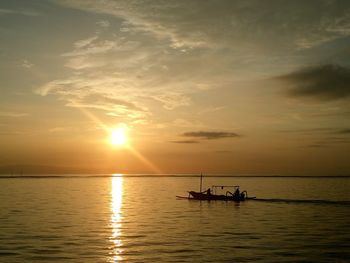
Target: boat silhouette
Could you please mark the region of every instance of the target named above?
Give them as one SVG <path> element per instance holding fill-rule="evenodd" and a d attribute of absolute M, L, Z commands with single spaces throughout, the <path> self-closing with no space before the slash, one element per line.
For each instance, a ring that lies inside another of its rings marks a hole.
<path fill-rule="evenodd" d="M 203 176 L 201 173 L 200 180 L 200 190 L 199 192 L 193 191 L 188 191 L 188 197 L 176 196 L 177 198 L 193 200 L 216 200 L 233 201 L 238 202 L 245 201 L 250 199 L 254 199 L 257 197 L 248 197 L 248 193 L 246 190 L 242 191 L 240 191 L 240 187 L 237 185 L 212 185 L 212 187 L 204 191 L 202 191 L 202 184 Z M 217 193 L 218 188 L 222 190 L 227 189 L 225 193 L 226 194 L 217 194 Z"/>

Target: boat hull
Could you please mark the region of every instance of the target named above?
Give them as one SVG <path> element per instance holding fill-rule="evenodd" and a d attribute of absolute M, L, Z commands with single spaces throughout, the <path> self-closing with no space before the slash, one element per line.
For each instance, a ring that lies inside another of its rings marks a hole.
<path fill-rule="evenodd" d="M 237 198 L 236 196 L 216 195 L 203 193 L 192 191 L 190 191 L 189 194 L 189 199 L 202 200 L 219 200 L 230 201 L 234 201 L 238 202 L 247 200 L 247 198 L 245 197 L 238 196 Z"/>

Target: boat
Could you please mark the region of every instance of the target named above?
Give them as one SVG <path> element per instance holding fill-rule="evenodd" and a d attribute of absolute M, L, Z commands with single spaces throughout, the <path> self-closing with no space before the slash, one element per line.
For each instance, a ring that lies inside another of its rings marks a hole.
<path fill-rule="evenodd" d="M 207 190 L 203 192 L 189 191 L 188 193 L 188 197 L 185 197 L 186 199 L 201 200 L 216 200 L 233 201 L 238 202 L 245 201 L 250 199 L 254 199 L 257 197 L 248 197 L 248 194 L 246 190 L 245 190 L 241 192 L 240 193 L 239 186 L 216 185 L 212 186 L 212 187 Z M 231 192 L 231 191 L 227 190 L 225 194 L 216 194 L 217 187 L 223 189 L 227 188 L 231 188 L 235 190 Z M 179 198 L 184 198 L 184 197 L 176 196 Z"/>
<path fill-rule="evenodd" d="M 212 185 L 212 187 L 204 191 L 202 191 L 202 180 L 203 176 L 201 174 L 200 181 L 200 190 L 199 192 L 193 191 L 189 191 L 188 193 L 188 197 L 176 196 L 177 198 L 193 200 L 214 200 L 233 201 L 238 202 L 245 201 L 250 199 L 254 199 L 257 197 L 248 197 L 248 193 L 246 190 L 242 191 L 240 191 L 240 187 L 237 185 Z M 226 190 L 225 194 L 217 194 L 218 190 L 219 189 L 223 190 L 226 189 Z"/>

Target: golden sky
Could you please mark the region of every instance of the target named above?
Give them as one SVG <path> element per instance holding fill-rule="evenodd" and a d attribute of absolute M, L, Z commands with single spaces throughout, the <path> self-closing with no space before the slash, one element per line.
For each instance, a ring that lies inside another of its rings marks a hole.
<path fill-rule="evenodd" d="M 344 175 L 350 173 L 350 64 L 350 1 L 231 1 L 188 0 L 170 1 L 103 0 L 21 1 L 3 0 L 0 4 L 0 135 L 0 173 L 22 172 L 157 173 L 200 173 L 307 175 Z M 125 127 L 127 141 L 126 145 L 112 145 L 110 139 L 112 128 Z"/>

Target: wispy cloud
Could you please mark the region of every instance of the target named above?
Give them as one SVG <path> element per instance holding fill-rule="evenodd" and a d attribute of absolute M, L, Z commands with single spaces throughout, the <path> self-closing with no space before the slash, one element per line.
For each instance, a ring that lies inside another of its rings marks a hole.
<path fill-rule="evenodd" d="M 98 37 L 99 36 L 95 35 L 94 36 L 84 39 L 76 41 L 74 44 L 75 47 L 78 48 L 83 48 L 89 45 L 90 44 L 94 41 L 98 39 Z"/>
<path fill-rule="evenodd" d="M 208 107 L 201 111 L 200 110 L 200 114 L 206 114 L 219 111 L 223 110 L 225 107 L 223 106 L 220 106 L 216 107 Z"/>
<path fill-rule="evenodd" d="M 302 129 L 284 130 L 283 130 L 279 132 L 288 133 L 298 133 L 307 135 L 324 134 L 341 134 L 345 135 L 350 134 L 350 129 L 344 128 L 346 129 L 341 129 L 334 127 L 324 127 L 320 128 L 314 128 Z M 331 139 L 333 138 L 332 136 Z"/>
<path fill-rule="evenodd" d="M 327 127 L 317 127 L 319 128 L 314 128 L 296 129 L 286 130 L 282 130 L 279 132 L 286 133 L 302 133 L 307 134 L 324 133 L 331 133 L 335 131 L 335 128 Z"/>
<path fill-rule="evenodd" d="M 97 93 L 95 94 L 91 94 L 88 96 L 84 98 L 84 102 L 89 103 L 94 103 L 106 105 L 115 105 L 123 107 L 129 109 L 139 111 L 145 111 L 145 110 L 135 105 L 134 103 L 130 102 L 117 98 L 114 97 L 114 94 L 105 94 Z"/>
<path fill-rule="evenodd" d="M 191 101 L 187 94 L 193 85 L 193 80 L 182 77 L 177 82 L 174 74 L 164 69 L 164 64 L 160 61 L 166 59 L 167 55 L 163 47 L 155 48 L 152 42 L 142 45 L 141 42 L 124 37 L 116 37 L 106 32 L 104 37 L 97 34 L 75 42 L 73 51 L 66 52 L 62 55 L 66 60 L 65 66 L 76 71 L 70 77 L 53 80 L 39 87 L 35 92 L 43 96 L 53 94 L 67 102 L 66 106 L 92 108 L 106 111 L 106 115 L 123 117 L 138 123 L 142 123 L 152 115 L 149 108 L 154 108 L 154 104 L 162 106 L 163 109 L 168 111 L 176 108 L 190 105 Z"/>
<path fill-rule="evenodd" d="M 307 148 L 321 148 L 328 147 L 328 145 L 323 143 L 312 143 L 314 144 L 310 144 L 305 147 Z"/>
<path fill-rule="evenodd" d="M 33 10 L 29 10 L 19 9 L 18 10 L 12 9 L 0 9 L 0 15 L 16 15 L 33 16 L 38 16 L 41 14 L 38 12 Z"/>
<path fill-rule="evenodd" d="M 162 103 L 164 108 L 168 110 L 171 110 L 181 106 L 188 106 L 190 103 L 190 98 L 184 95 L 179 92 L 169 91 L 169 92 L 161 94 L 157 94 L 151 95 L 152 98 Z"/>
<path fill-rule="evenodd" d="M 139 118 L 144 119 L 149 114 L 146 108 L 139 107 L 132 102 L 130 102 L 134 96 L 119 95 L 115 92 L 114 87 L 118 86 L 118 79 L 110 78 L 92 79 L 79 77 L 63 80 L 58 80 L 48 83 L 36 91 L 43 96 L 52 93 L 59 95 L 61 99 L 67 102 L 66 106 L 81 108 L 90 108 L 102 110 L 111 116 L 123 116 L 134 120 Z"/>
<path fill-rule="evenodd" d="M 238 1 L 223 0 L 219 2 L 215 1 L 204 1 L 198 0 L 174 2 L 164 1 L 149 1 L 145 2 L 135 0 L 125 1 L 99 0 L 71 0 L 69 1 L 57 1 L 57 3 L 74 8 L 96 13 L 109 14 L 126 20 L 124 29 L 128 31 L 145 32 L 152 34 L 159 39 L 168 39 L 172 47 L 183 49 L 213 46 L 223 46 L 233 43 L 235 48 L 249 44 L 249 49 L 253 50 L 256 43 L 263 44 L 264 48 L 271 50 L 277 45 L 268 45 L 277 39 L 279 48 L 294 47 L 305 49 L 319 45 L 332 40 L 350 35 L 350 26 L 349 5 L 345 2 L 332 2 L 326 1 L 318 3 L 316 8 L 313 2 L 287 1 L 282 5 L 277 2 L 266 3 L 252 0 Z"/>
<path fill-rule="evenodd" d="M 108 28 L 110 26 L 110 22 L 106 20 L 101 20 L 97 22 L 96 23 L 96 24 L 103 28 Z"/>
<path fill-rule="evenodd" d="M 350 136 L 350 129 L 343 129 L 338 131 L 340 132 L 338 133 L 343 134 L 349 134 Z"/>
<path fill-rule="evenodd" d="M 350 97 L 350 69 L 348 68 L 336 65 L 320 65 L 322 66 L 317 66 L 303 69 L 289 74 L 278 77 L 277 79 L 284 81 L 291 85 L 291 87 L 287 93 L 292 96 L 312 97 L 324 100 L 330 100 L 339 99 L 347 97 Z"/>
<path fill-rule="evenodd" d="M 342 146 L 350 143 L 350 139 L 348 137 L 344 137 L 344 136 L 339 137 L 333 136 L 335 137 L 327 137 L 323 139 L 317 141 L 313 143 L 306 146 L 306 147 L 311 148 L 319 148 L 335 146 Z"/>
<path fill-rule="evenodd" d="M 171 141 L 172 143 L 187 144 L 193 144 L 200 143 L 198 141 L 194 140 L 179 140 L 175 141 Z"/>
<path fill-rule="evenodd" d="M 0 131 L 0 135 L 10 136 L 17 135 L 22 135 L 26 134 L 26 132 L 18 131 Z"/>
<path fill-rule="evenodd" d="M 54 128 L 50 128 L 48 131 L 51 133 L 56 133 L 65 132 L 72 129 L 71 127 L 52 127 Z"/>
<path fill-rule="evenodd" d="M 34 64 L 27 60 L 23 60 L 21 64 L 21 66 L 28 69 L 33 67 L 34 65 Z"/>
<path fill-rule="evenodd" d="M 29 115 L 28 113 L 19 112 L 3 111 L 4 112 L 0 112 L 0 117 L 11 117 L 16 118 L 21 117 L 25 117 Z"/>
<path fill-rule="evenodd" d="M 224 132 L 206 131 L 199 131 L 195 132 L 187 132 L 182 134 L 182 136 L 188 137 L 192 137 L 197 138 L 211 140 L 215 139 L 232 138 L 238 137 L 242 136 L 238 134 L 233 132 Z"/>
<path fill-rule="evenodd" d="M 93 41 L 98 38 L 87 38 L 89 39 L 80 40 L 75 43 L 76 49 L 70 52 L 63 54 L 62 56 L 70 57 L 77 56 L 87 55 L 92 54 L 96 54 L 105 53 L 114 48 L 116 44 L 114 41 L 106 40 L 95 42 Z"/>
<path fill-rule="evenodd" d="M 274 3 L 267 4 L 257 1 L 204 1 L 197 0 L 172 2 L 166 1 L 153 1 L 67 0 L 55 2 L 66 7 L 94 13 L 95 27 L 86 36 L 72 41 L 72 48 L 61 54 L 66 70 L 72 74 L 64 78 L 58 78 L 43 85 L 37 92 L 43 96 L 51 94 L 66 102 L 68 106 L 93 108 L 104 111 L 110 116 L 124 116 L 140 123 L 153 116 L 156 124 L 170 122 L 154 116 L 164 116 L 170 111 L 190 107 L 201 115 L 199 119 L 209 112 L 219 115 L 224 106 L 217 103 L 202 112 L 198 112 L 195 103 L 201 102 L 204 96 L 196 95 L 208 93 L 208 89 L 232 88 L 232 94 L 236 91 L 239 97 L 240 91 L 236 84 L 238 80 L 251 81 L 252 77 L 282 73 L 280 65 L 291 68 L 290 64 L 302 56 L 298 53 L 301 49 L 308 49 L 347 35 L 349 5 L 344 5 L 341 12 L 331 8 L 334 4 L 321 2 L 316 11 L 312 2 L 288 1 L 283 5 Z M 234 137 L 230 135 L 203 136 L 200 139 L 214 139 Z M 89 99 L 91 94 L 99 94 L 117 101 L 112 102 L 97 96 L 97 100 Z M 204 130 L 211 126 L 202 127 L 189 127 L 188 130 Z M 271 64 L 278 72 L 271 72 Z M 108 14 L 109 21 L 104 20 Z"/>

